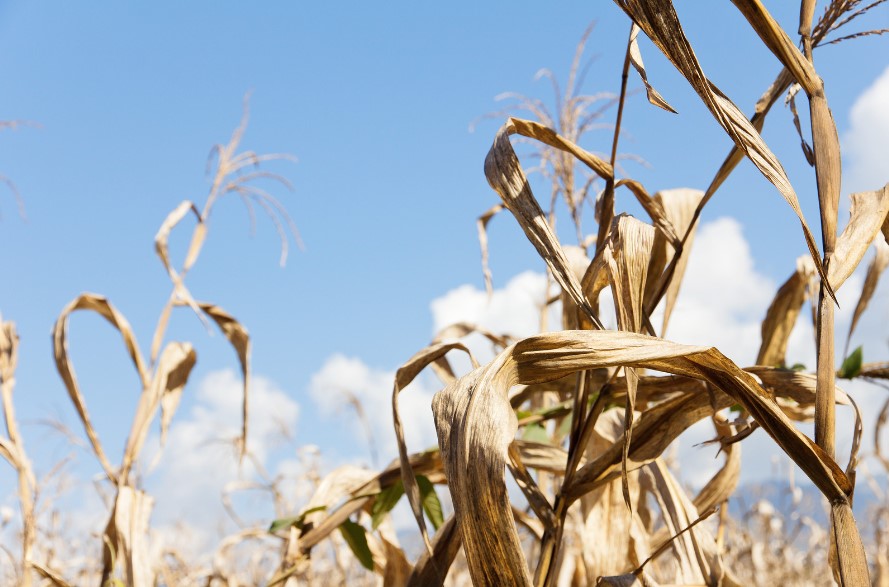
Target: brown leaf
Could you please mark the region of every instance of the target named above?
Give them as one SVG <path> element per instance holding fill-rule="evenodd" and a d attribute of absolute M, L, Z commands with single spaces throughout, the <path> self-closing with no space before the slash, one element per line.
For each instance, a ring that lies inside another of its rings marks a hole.
<path fill-rule="evenodd" d="M 192 369 L 196 362 L 196 354 L 191 345 L 187 343 L 169 343 L 162 353 L 150 385 L 143 390 L 133 421 L 119 474 L 120 482 L 125 484 L 133 463 L 137 460 L 145 441 L 151 424 L 159 406 L 162 410 L 161 429 L 161 443 L 163 443 L 169 424 Z"/>
<path fill-rule="evenodd" d="M 867 249 L 879 233 L 889 214 L 889 183 L 882 188 L 874 191 L 851 194 L 850 220 L 837 240 L 835 252 L 831 261 L 829 270 L 830 282 L 836 292 L 859 264 Z"/>
<path fill-rule="evenodd" d="M 129 486 L 119 486 L 112 513 L 104 533 L 102 585 L 108 584 L 114 573 L 115 567 L 118 563 L 122 564 L 127 585 L 134 587 L 152 587 L 154 583 L 154 573 L 152 568 L 148 541 L 149 519 L 153 505 L 153 499 L 145 493 Z"/>
<path fill-rule="evenodd" d="M 849 342 L 861 316 L 866 309 L 875 291 L 881 275 L 889 266 L 889 246 L 884 239 L 876 239 L 874 242 L 875 253 L 873 258 L 869 264 L 864 284 L 852 317 L 845 347 L 846 351 L 843 355 L 848 355 Z"/>
<path fill-rule="evenodd" d="M 613 171 L 608 164 L 560 137 L 552 130 L 532 122 L 510 118 L 497 134 L 485 162 L 485 174 L 491 187 L 498 193 L 525 233 L 549 267 L 556 280 L 578 306 L 597 327 L 601 326 L 594 309 L 583 295 L 580 285 L 571 270 L 564 252 L 538 203 L 534 197 L 509 138 L 512 133 L 524 134 L 550 145 L 570 152 L 602 174 L 612 175 Z"/>
<path fill-rule="evenodd" d="M 717 121 L 740 149 L 745 153 L 767 179 L 775 186 L 797 215 L 811 256 L 822 278 L 827 281 L 820 253 L 800 207 L 797 197 L 781 164 L 765 143 L 757 130 L 730 99 L 707 79 L 683 31 L 677 15 L 670 0 L 614 0 L 661 50 L 688 81 Z M 834 293 L 828 290 L 832 298 Z"/>
<path fill-rule="evenodd" d="M 249 335 L 245 327 L 233 317 L 218 306 L 204 302 L 198 302 L 200 309 L 210 318 L 214 321 L 229 341 L 237 354 L 241 370 L 243 383 L 242 428 L 240 443 L 241 454 L 243 455 L 247 449 L 248 421 L 249 407 L 250 357 L 251 344 Z"/>
<path fill-rule="evenodd" d="M 811 293 L 809 287 L 816 272 L 810 258 L 805 256 L 798 258 L 796 270 L 779 289 L 767 311 L 761 326 L 762 339 L 756 361 L 757 365 L 774 366 L 779 366 L 784 364 L 787 345 L 801 308 L 806 299 Z"/>
<path fill-rule="evenodd" d="M 401 476 L 405 491 L 428 552 L 431 552 L 432 548 L 425 522 L 422 508 L 420 490 L 410 462 L 404 436 L 404 431 L 398 407 L 398 396 L 402 389 L 408 386 L 425 367 L 436 362 L 452 350 L 462 350 L 468 354 L 474 368 L 478 365 L 468 348 L 460 342 L 451 342 L 447 343 L 436 343 L 418 352 L 402 366 L 396 372 L 392 397 L 393 421 L 401 466 Z"/>
<path fill-rule="evenodd" d="M 148 386 L 149 378 L 138 344 L 130 326 L 125 317 L 114 308 L 106 298 L 94 294 L 84 293 L 68 304 L 62 311 L 53 327 L 53 350 L 56 367 L 74 404 L 94 452 L 109 479 L 113 481 L 117 479 L 117 473 L 108 460 L 92 424 L 72 366 L 68 354 L 68 319 L 71 313 L 80 310 L 94 311 L 104 318 L 119 331 L 139 376 L 142 390 Z"/>
<path fill-rule="evenodd" d="M 629 54 L 631 63 L 639 74 L 646 88 L 648 101 L 653 105 L 675 114 L 676 111 L 649 83 L 643 62 L 641 52 L 639 49 L 637 37 L 640 30 L 638 26 L 634 24 L 631 29 Z"/>

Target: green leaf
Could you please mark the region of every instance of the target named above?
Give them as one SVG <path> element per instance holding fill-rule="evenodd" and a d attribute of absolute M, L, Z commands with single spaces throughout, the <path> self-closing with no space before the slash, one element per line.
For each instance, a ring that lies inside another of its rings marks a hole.
<path fill-rule="evenodd" d="M 863 350 L 861 346 L 859 346 L 844 360 L 840 369 L 837 374 L 838 377 L 844 379 L 852 379 L 860 374 L 863 360 Z"/>
<path fill-rule="evenodd" d="M 380 492 L 373 503 L 371 511 L 372 523 L 372 529 L 375 531 L 385 518 L 385 517 L 395 506 L 404 494 L 403 480 L 399 479 L 393 485 Z"/>
<path fill-rule="evenodd" d="M 738 413 L 742 412 L 743 408 L 742 408 L 741 404 L 735 404 L 729 408 L 730 412 L 734 413 Z"/>
<path fill-rule="evenodd" d="M 346 519 L 339 527 L 343 537 L 353 553 L 362 565 L 367 569 L 373 571 L 374 567 L 372 554 L 368 545 L 365 528 L 361 525 L 354 522 L 350 519 Z"/>
<path fill-rule="evenodd" d="M 274 520 L 269 527 L 268 532 L 273 534 L 281 530 L 289 529 L 291 526 L 295 526 L 302 531 L 305 517 L 314 512 L 326 510 L 328 506 L 318 506 L 306 510 L 302 512 L 297 516 L 278 519 Z"/>
<path fill-rule="evenodd" d="M 444 524 L 444 518 L 441 504 L 436 492 L 432 483 L 426 476 L 418 475 L 416 478 L 420 492 L 423 510 L 436 531 Z"/>
<path fill-rule="evenodd" d="M 799 372 L 803 371 L 803 372 L 807 370 L 806 366 L 804 364 L 800 363 L 794 363 L 790 368 L 791 370 Z"/>
<path fill-rule="evenodd" d="M 525 440 L 542 443 L 550 443 L 549 435 L 545 427 L 541 423 L 535 422 L 526 425 L 523 430 L 522 437 Z"/>

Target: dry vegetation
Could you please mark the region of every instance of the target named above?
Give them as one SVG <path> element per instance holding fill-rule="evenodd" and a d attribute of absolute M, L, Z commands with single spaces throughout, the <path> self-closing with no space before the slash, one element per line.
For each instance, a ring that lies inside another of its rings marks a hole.
<path fill-rule="evenodd" d="M 208 217 L 218 198 L 232 193 L 270 213 L 286 247 L 289 220 L 275 198 L 258 186 L 256 180 L 287 181 L 258 167 L 261 162 L 283 156 L 236 152 L 247 117 L 227 145 L 217 147 L 214 180 L 202 210 L 187 200 L 171 211 L 155 237 L 155 247 L 173 285 L 145 359 L 124 316 L 104 297 L 84 293 L 62 310 L 53 332 L 55 362 L 112 493 L 103 535 L 65 541 L 57 530 L 59 515 L 48 494 L 58 473 L 36 480 L 19 432 L 12 402 L 18 342 L 13 323 L 0 327 L 0 380 L 7 434 L 0 439 L 0 451 L 18 477 L 20 539 L 1 566 L 4 584 L 249 585 L 356 584 L 603 585 L 889 584 L 889 496 L 874 474 L 857 475 L 862 443 L 874 446 L 870 465 L 889 474 L 889 462 L 878 442 L 889 415 L 888 400 L 874 430 L 863 430 L 853 398 L 836 386 L 837 377 L 887 379 L 887 364 L 861 364 L 860 350 L 848 354 L 848 342 L 889 260 L 889 184 L 851 195 L 850 222 L 837 234 L 841 171 L 837 132 L 813 57 L 814 47 L 885 31 L 847 32 L 855 18 L 883 3 L 833 0 L 816 21 L 814 0 L 801 1 L 798 46 L 757 0 L 732 0 L 783 68 L 748 117 L 704 75 L 669 0 L 615 0 L 627 15 L 628 39 L 619 95 L 583 95 L 582 38 L 563 94 L 548 70 L 556 92 L 556 110 L 526 96 L 504 95 L 515 103 L 498 116 L 524 109 L 537 120 L 506 117 L 486 158 L 485 175 L 502 202 L 478 218 L 486 285 L 490 288 L 485 229 L 495 214 L 508 209 L 536 249 L 557 287 L 548 304 L 561 304 L 562 328 L 519 341 L 463 323 L 448 327 L 397 371 L 391 401 L 400 455 L 381 472 L 345 466 L 322 477 L 316 457 L 305 453 L 307 474 L 293 491 L 279 477 L 232 485 L 221 498 L 232 512 L 231 495 L 257 489 L 268 493 L 279 518 L 259 526 L 245 523 L 206 561 L 189 561 L 171 546 L 149 549 L 152 502 L 136 473 L 149 428 L 158 418 L 163 439 L 197 357 L 191 343 L 163 341 L 173 307 L 186 306 L 222 331 L 236 351 L 244 380 L 243 431 L 233 444 L 246 459 L 250 340 L 243 325 L 217 306 L 195 299 L 184 284 L 206 238 Z M 743 369 L 717 349 L 672 343 L 667 335 L 700 212 L 742 158 L 748 157 L 797 215 L 808 250 L 777 292 L 763 323 L 757 365 Z M 636 38 L 642 31 L 679 70 L 735 145 L 706 189 L 663 189 L 653 193 L 631 177 L 618 177 L 619 139 L 631 65 L 641 75 L 650 103 L 672 112 L 670 105 L 649 83 Z M 68 356 L 68 316 L 79 309 L 98 313 L 120 332 L 143 389 L 120 465 L 112 464 L 95 432 Z M 783 506 L 762 498 L 735 516 L 727 508 L 739 480 L 741 441 L 760 427 L 812 482 L 829 505 L 829 517 L 821 524 L 802 507 L 802 493 L 794 489 Z M 787 93 L 807 157 L 814 168 L 820 212 L 820 241 L 801 212 L 796 192 L 760 132 L 770 108 Z M 711 420 L 724 461 L 718 473 L 696 494 L 688 493 L 664 453 L 685 430 L 701 420 Z M 398 395 L 428 366 L 443 382 L 432 406 L 439 443 L 435 450 L 413 454 L 405 444 Z M 846 360 L 838 371 L 835 363 L 834 297 L 873 245 L 875 251 L 846 342 Z M 815 372 L 785 368 L 789 336 L 807 299 L 813 303 L 818 363 Z M 423 541 L 418 558 L 399 544 L 389 512 L 406 495 Z M 535 146 L 536 169 L 550 189 L 544 211 L 513 148 L 514 136 Z M 850 406 L 857 415 L 851 455 L 836 455 L 836 404 Z M 167 251 L 168 234 L 191 216 L 195 222 L 187 255 L 177 270 Z M 854 486 L 864 478 L 880 499 L 864 524 L 857 524 L 851 509 Z M 565 205 L 578 240 L 575 246 L 561 245 L 554 230 L 559 201 Z M 496 350 L 495 359 L 479 365 L 463 339 L 474 332 L 487 338 Z M 588 130 L 610 128 L 607 156 L 578 146 Z M 641 220 L 616 210 L 616 190 L 627 189 L 649 217 Z M 793 98 L 801 89 L 808 101 L 812 129 L 802 132 Z M 616 329 L 605 329 L 598 301 L 603 291 L 614 300 Z M 447 357 L 454 352 L 469 354 L 473 369 L 459 375 Z M 594 208 L 597 230 L 585 235 L 582 211 Z M 453 514 L 444 512 L 435 487 L 450 493 Z M 814 420 L 815 439 L 808 438 L 795 423 Z"/>

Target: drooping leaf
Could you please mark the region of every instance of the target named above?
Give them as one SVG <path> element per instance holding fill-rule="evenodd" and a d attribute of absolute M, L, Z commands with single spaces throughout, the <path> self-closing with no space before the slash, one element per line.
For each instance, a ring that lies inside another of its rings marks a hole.
<path fill-rule="evenodd" d="M 383 521 L 388 513 L 393 509 L 404 494 L 404 486 L 402 480 L 398 481 L 378 494 L 374 502 L 371 510 L 372 524 L 372 529 L 376 530 Z"/>
<path fill-rule="evenodd" d="M 281 530 L 287 529 L 293 526 L 297 527 L 299 530 L 303 528 L 305 519 L 307 515 L 312 513 L 326 510 L 328 506 L 318 506 L 316 507 L 308 508 L 296 516 L 277 519 L 272 522 L 269 527 L 268 532 L 273 534 Z"/>
<path fill-rule="evenodd" d="M 367 542 L 366 530 L 363 526 L 355 522 L 350 519 L 346 519 L 339 527 L 342 535 L 350 549 L 362 565 L 368 570 L 373 571 L 374 567 L 373 557 Z"/>
<path fill-rule="evenodd" d="M 424 512 L 429 519 L 436 531 L 443 525 L 444 519 L 442 507 L 434 487 L 428 477 L 419 474 L 416 479 L 420 492 Z"/>

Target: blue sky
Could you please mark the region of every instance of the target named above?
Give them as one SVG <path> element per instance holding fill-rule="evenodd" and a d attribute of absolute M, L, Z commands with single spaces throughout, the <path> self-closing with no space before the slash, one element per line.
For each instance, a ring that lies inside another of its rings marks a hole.
<path fill-rule="evenodd" d="M 492 98 L 507 90 L 551 100 L 549 84 L 532 78 L 544 66 L 564 80 L 577 41 L 589 22 L 597 22 L 587 53 L 596 56 L 584 87 L 588 92 L 617 91 L 628 21 L 613 3 L 564 3 L 499 2 L 438 5 L 399 2 L 374 5 L 208 2 L 132 4 L 118 3 L 0 2 L 1 118 L 33 121 L 38 124 L 0 133 L 0 172 L 15 182 L 25 204 L 27 221 L 18 218 L 12 194 L 0 191 L 0 250 L 4 251 L 0 311 L 17 325 L 22 340 L 15 402 L 39 470 L 68 450 L 63 439 L 33 422 L 56 417 L 81 432 L 52 362 L 49 331 L 61 308 L 83 290 L 104 294 L 129 318 L 145 351 L 170 286 L 151 242 L 164 216 L 185 198 L 201 202 L 209 186 L 203 170 L 211 145 L 226 141 L 240 118 L 242 96 L 251 90 L 251 121 L 243 146 L 260 152 L 291 152 L 299 161 L 269 166 L 294 182 L 294 193 L 278 191 L 307 245 L 279 269 L 277 235 L 262 215 L 253 237 L 242 205 L 232 199 L 216 207 L 204 253 L 187 281 L 195 297 L 220 304 L 244 323 L 253 337 L 253 371 L 271 382 L 300 407 L 292 422 L 296 444 L 316 444 L 340 458 L 349 456 L 342 429 L 356 427 L 351 412 L 319 409 L 317 381 L 336 369 L 331 357 L 360 362 L 373 377 L 390 372 L 430 340 L 437 320 L 429 305 L 458 287 L 483 288 L 474 219 L 498 200 L 481 173 L 484 158 L 500 122 L 486 119 L 469 133 L 472 120 L 499 107 Z M 628 102 L 622 151 L 644 158 L 648 165 L 628 163 L 625 172 L 654 190 L 684 186 L 705 188 L 731 144 L 684 81 L 647 40 L 641 42 L 650 80 L 679 112 L 677 117 L 650 107 L 638 92 Z M 704 212 L 703 223 L 733 216 L 738 231 L 764 287 L 780 285 L 805 247 L 791 210 L 750 164 L 744 162 Z M 679 3 L 687 33 L 711 78 L 747 113 L 780 68 L 729 3 Z M 72 320 L 72 355 L 94 419 L 109 453 L 121 453 L 139 386 L 115 333 L 97 317 L 76 315 Z M 852 105 L 889 65 L 889 40 L 883 36 L 819 49 L 815 56 L 841 136 L 850 136 Z M 818 225 L 813 174 L 804 163 L 788 110 L 778 104 L 768 119 L 764 136 L 785 165 L 812 227 Z M 514 222 L 502 215 L 491 224 L 491 262 L 497 286 L 542 265 Z M 194 341 L 198 355 L 192 390 L 209 375 L 237 364 L 222 336 L 208 336 L 194 316 L 181 310 L 170 329 L 170 338 Z M 583 146 L 595 152 L 610 149 L 610 132 L 591 133 Z M 796 9 L 771 3 L 788 30 L 795 30 Z M 201 407 L 187 390 L 181 417 Z M 861 27 L 887 26 L 884 10 Z M 172 239 L 174 254 L 184 254 L 182 237 Z"/>

